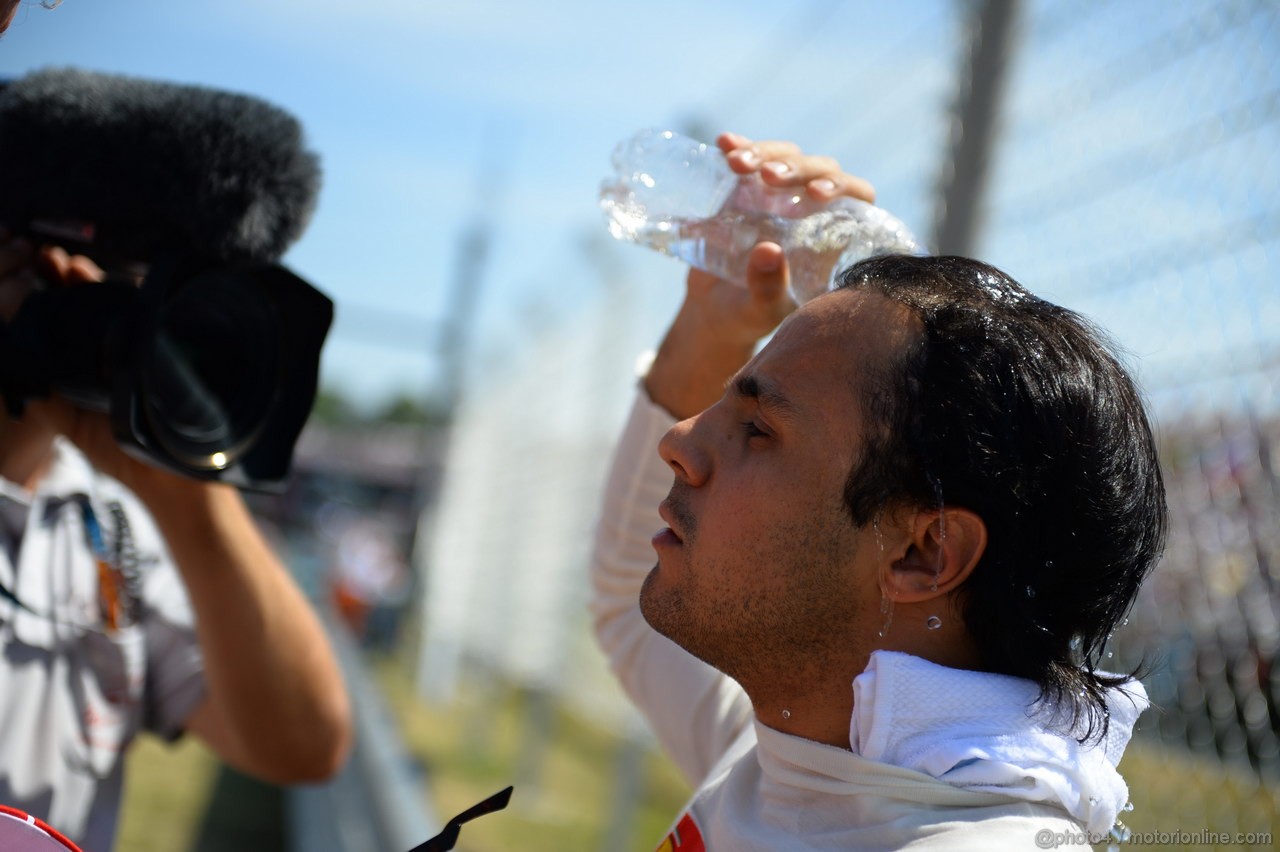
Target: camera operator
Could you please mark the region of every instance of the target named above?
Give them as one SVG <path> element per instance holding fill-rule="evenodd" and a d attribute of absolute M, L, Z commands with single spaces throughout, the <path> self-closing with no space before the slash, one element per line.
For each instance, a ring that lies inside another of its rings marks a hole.
<path fill-rule="evenodd" d="M 171 740 L 191 730 L 229 764 L 268 782 L 289 783 L 322 780 L 340 768 L 350 741 L 350 710 L 340 674 L 318 620 L 293 580 L 265 542 L 234 487 L 182 478 L 138 461 L 119 449 L 105 415 L 80 410 L 56 396 L 27 403 L 20 419 L 0 416 L 0 763 L 0 801 L 41 817 L 89 851 L 112 848 L 123 780 L 123 751 L 142 728 Z M 9 321 L 37 280 L 49 286 L 92 286 L 103 274 L 90 260 L 0 235 L 0 320 Z"/>

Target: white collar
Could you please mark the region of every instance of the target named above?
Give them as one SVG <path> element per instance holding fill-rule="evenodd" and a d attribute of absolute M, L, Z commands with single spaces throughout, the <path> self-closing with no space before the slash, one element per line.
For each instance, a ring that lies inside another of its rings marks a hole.
<path fill-rule="evenodd" d="M 1137 681 L 1108 691 L 1109 727 L 1101 742 L 1083 745 L 1070 733 L 1051 728 L 1052 708 L 1044 707 L 1039 715 L 1032 713 L 1040 691 L 1037 684 L 1027 679 L 948 668 L 901 652 L 874 651 L 865 671 L 853 680 L 854 708 L 849 729 L 852 750 L 865 758 L 921 772 L 946 783 L 974 791 L 997 792 L 1012 798 L 1058 805 L 1095 835 L 1108 833 L 1128 799 L 1128 788 L 1116 769 L 1137 718 L 1148 705 L 1145 690 Z"/>

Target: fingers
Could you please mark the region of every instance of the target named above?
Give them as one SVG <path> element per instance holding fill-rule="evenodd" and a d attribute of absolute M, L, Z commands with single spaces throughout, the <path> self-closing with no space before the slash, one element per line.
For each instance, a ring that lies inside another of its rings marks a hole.
<path fill-rule="evenodd" d="M 105 272 L 95 263 L 84 255 L 72 256 L 68 273 L 68 280 L 70 284 L 100 283 L 105 277 Z"/>
<path fill-rule="evenodd" d="M 850 174 L 839 172 L 821 176 L 806 183 L 806 194 L 817 200 L 829 200 L 842 196 L 852 197 L 871 203 L 875 203 L 876 195 L 874 187 L 866 180 Z"/>
<path fill-rule="evenodd" d="M 105 274 L 93 261 L 81 255 L 71 256 L 61 247 L 53 246 L 41 251 L 38 261 L 38 266 L 42 274 L 51 281 L 67 286 L 74 286 L 101 281 Z"/>
<path fill-rule="evenodd" d="M 876 192 L 871 184 L 863 179 L 843 171 L 835 158 L 805 154 L 795 143 L 784 141 L 767 141 L 757 142 L 739 134 L 723 133 L 717 139 L 717 146 L 724 152 L 732 170 L 739 174 L 759 173 L 766 184 L 779 187 L 804 187 L 807 195 L 816 200 L 827 201 L 843 196 L 857 198 L 873 204 Z"/>
<path fill-rule="evenodd" d="M 764 141 L 751 143 L 727 152 L 727 158 L 732 169 L 741 175 L 754 171 L 768 172 L 766 165 L 775 168 L 785 165 L 795 167 L 808 160 L 823 159 L 830 164 L 835 162 L 829 158 L 820 158 L 806 157 L 795 143 L 782 141 Z"/>
<path fill-rule="evenodd" d="M 104 272 L 85 256 L 68 256 L 66 251 L 58 247 L 46 247 L 38 252 L 26 238 L 10 239 L 8 230 L 0 229 L 0 322 L 11 322 L 31 292 L 38 289 L 41 280 L 64 286 L 77 286 L 102 280 Z"/>

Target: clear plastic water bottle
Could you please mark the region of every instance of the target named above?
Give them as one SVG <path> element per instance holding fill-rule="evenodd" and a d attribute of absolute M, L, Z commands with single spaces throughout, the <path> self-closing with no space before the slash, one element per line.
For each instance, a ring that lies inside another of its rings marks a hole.
<path fill-rule="evenodd" d="M 615 174 L 601 184 L 600 199 L 612 236 L 661 251 L 722 278 L 745 283 L 747 255 L 755 244 L 766 239 L 780 244 L 788 260 L 793 294 L 802 303 L 828 291 L 836 274 L 861 259 L 886 253 L 919 253 L 920 245 L 902 222 L 883 209 L 849 197 L 823 203 L 809 198 L 802 189 L 769 187 L 756 173 L 745 176 L 734 174 L 721 150 L 668 130 L 643 130 L 618 145 L 611 158 Z"/>

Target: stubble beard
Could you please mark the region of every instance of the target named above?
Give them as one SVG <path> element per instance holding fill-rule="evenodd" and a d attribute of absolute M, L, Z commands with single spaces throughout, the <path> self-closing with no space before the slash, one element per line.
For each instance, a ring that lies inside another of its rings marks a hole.
<path fill-rule="evenodd" d="M 660 587 L 660 564 L 647 575 L 640 593 L 640 610 L 650 627 L 691 654 L 747 687 L 787 680 L 829 676 L 845 655 L 838 637 L 847 636 L 852 623 L 867 616 L 855 605 L 838 569 L 842 538 L 825 534 L 831 529 L 821 528 L 783 531 L 771 551 L 785 556 L 761 556 L 762 561 L 734 572 L 703 564 L 695 570 L 691 541 L 686 538 L 677 582 Z M 757 574 L 768 567 L 777 575 L 796 579 L 781 589 L 762 589 L 738 598 L 733 611 L 703 598 L 692 579 L 698 576 L 725 576 Z"/>
<path fill-rule="evenodd" d="M 659 561 L 644 579 L 639 597 L 639 606 L 643 617 L 655 631 L 702 659 L 689 645 L 690 633 L 700 633 L 689 622 L 694 616 L 688 605 L 685 591 L 679 588 L 670 588 L 663 592 L 658 589 L 661 561 Z M 687 556 L 680 576 L 687 580 L 689 568 L 687 558 L 697 541 L 697 520 L 688 507 L 686 502 L 690 489 L 677 479 L 673 484 L 665 502 L 681 537 L 681 552 Z"/>

